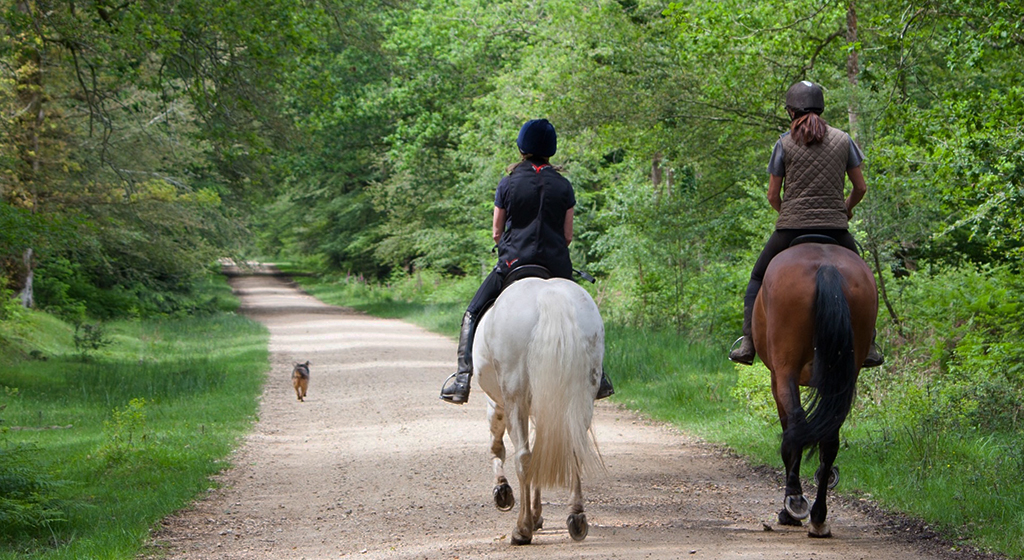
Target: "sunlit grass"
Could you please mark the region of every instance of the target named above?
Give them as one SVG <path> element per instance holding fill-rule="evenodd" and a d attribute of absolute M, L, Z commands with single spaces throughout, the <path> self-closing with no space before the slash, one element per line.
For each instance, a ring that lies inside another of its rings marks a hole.
<path fill-rule="evenodd" d="M 2 427 L 7 428 L 0 445 L 9 450 L 21 449 L 34 468 L 56 483 L 51 492 L 64 511 L 65 520 L 11 532 L 0 529 L 0 558 L 133 558 L 138 554 L 155 522 L 185 505 L 212 486 L 209 477 L 226 466 L 226 458 L 255 419 L 260 390 L 268 363 L 267 332 L 261 325 L 232 314 L 173 320 L 110 323 L 101 325 L 109 344 L 85 352 L 73 344 L 74 328 L 39 313 L 22 326 L 18 337 L 4 336 L 9 357 L 0 366 L 0 385 L 8 389 L 0 395 Z"/>
<path fill-rule="evenodd" d="M 336 277 L 296 277 L 305 290 L 325 303 L 347 307 L 372 315 L 385 318 L 400 318 L 435 332 L 450 336 L 457 336 L 465 309 L 479 284 L 479 279 L 468 278 L 455 284 L 438 282 L 436 278 L 406 280 L 401 285 L 383 286 L 372 284 L 355 277 L 340 276 Z"/>

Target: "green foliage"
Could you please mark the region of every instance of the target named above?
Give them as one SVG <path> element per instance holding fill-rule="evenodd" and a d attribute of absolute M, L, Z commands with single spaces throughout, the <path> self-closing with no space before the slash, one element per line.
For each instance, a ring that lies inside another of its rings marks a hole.
<path fill-rule="evenodd" d="M 12 443 L 7 436 L 10 428 L 5 425 L 3 413 L 8 406 L 8 402 L 19 397 L 19 389 L 4 386 L 0 404 L 0 527 L 5 528 L 0 534 L 0 542 L 12 536 L 24 534 L 41 534 L 67 518 L 64 504 L 51 494 L 61 483 L 40 470 L 33 458 L 33 448 L 30 444 Z"/>
<path fill-rule="evenodd" d="M 731 394 L 754 419 L 762 421 L 767 425 L 774 426 L 778 425 L 779 417 L 771 389 L 771 372 L 759 361 L 755 361 L 754 365 L 750 366 L 735 364 L 737 380 Z"/>
<path fill-rule="evenodd" d="M 253 243 L 244 226 L 249 204 L 272 192 L 273 146 L 288 144 L 295 130 L 284 112 L 282 88 L 296 61 L 317 44 L 312 34 L 330 17 L 318 9 L 277 0 L 232 4 L 207 2 L 133 2 L 114 7 L 101 4 L 7 2 L 0 4 L 6 31 L 0 38 L 0 148 L 0 273 L 13 282 L 22 282 L 26 272 L 20 256 L 33 248 L 37 265 L 51 273 L 40 285 L 52 308 L 69 317 L 91 316 L 104 318 L 174 312 L 185 306 L 162 301 L 153 294 L 181 294 L 219 256 L 238 253 Z"/>
<path fill-rule="evenodd" d="M 38 276 L 34 285 L 38 306 L 52 313 L 73 321 L 82 321 L 86 318 L 87 301 L 96 301 L 99 290 L 90 282 L 81 271 L 81 265 L 65 258 L 54 258 L 46 261 L 36 269 Z"/>
<path fill-rule="evenodd" d="M 113 409 L 110 420 L 104 422 L 104 426 L 108 440 L 100 449 L 100 453 L 105 454 L 111 463 L 122 462 L 130 452 L 141 452 L 144 448 L 147 434 L 145 433 L 146 415 L 146 399 L 133 398 L 123 407 Z"/>
<path fill-rule="evenodd" d="M 104 347 L 108 346 L 111 342 L 104 327 L 100 324 L 85 323 L 77 323 L 73 339 L 76 349 L 82 357 L 83 361 L 88 357 L 90 352 L 94 352 Z"/>
<path fill-rule="evenodd" d="M 0 322 L 7 321 L 16 321 L 21 311 L 21 307 L 15 298 L 13 290 L 5 288 L 6 283 L 4 277 L 0 274 Z"/>
<path fill-rule="evenodd" d="M 1024 412 L 1024 370 L 1022 366 L 1024 334 L 1021 328 L 1024 305 L 1019 276 L 1005 267 L 976 269 L 950 268 L 916 274 L 899 282 L 900 297 L 898 301 L 906 318 L 904 327 L 914 338 L 897 348 L 901 369 L 908 373 L 895 378 L 877 370 L 866 370 L 861 376 L 867 383 L 868 400 L 875 414 L 899 413 L 894 422 L 914 424 L 922 421 L 949 429 L 988 432 L 1019 432 Z"/>
<path fill-rule="evenodd" d="M 23 325 L 18 342 L 22 359 L 5 351 L 0 367 L 0 385 L 19 387 L 17 398 L 0 398 L 7 407 L 2 413 L 3 424 L 22 428 L 6 432 L 0 451 L 0 485 L 9 483 L 26 489 L 17 510 L 0 500 L 0 514 L 28 515 L 35 508 L 35 520 L 25 518 L 28 526 L 0 523 L 0 555 L 68 558 L 137 557 L 154 523 L 186 505 L 209 490 L 209 477 L 222 470 L 240 435 L 252 427 L 267 366 L 266 330 L 234 313 L 188 319 L 103 323 L 111 343 L 88 362 L 78 361 L 69 326 L 34 320 Z M 42 349 L 48 359 L 29 359 L 30 348 Z M 21 448 L 16 462 L 7 452 Z M 43 315 L 30 311 L 28 319 Z"/>
<path fill-rule="evenodd" d="M 0 443 L 0 526 L 4 527 L 0 535 L 0 542 L 19 536 L 45 536 L 47 532 L 56 528 L 68 519 L 68 512 L 63 501 L 54 497 L 53 492 L 62 484 L 40 471 L 32 454 L 38 450 L 26 445 L 12 445 L 5 442 Z"/>

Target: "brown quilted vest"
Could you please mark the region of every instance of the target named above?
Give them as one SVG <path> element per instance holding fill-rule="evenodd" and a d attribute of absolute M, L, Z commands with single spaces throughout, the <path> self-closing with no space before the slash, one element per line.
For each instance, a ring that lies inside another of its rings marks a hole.
<path fill-rule="evenodd" d="M 851 140 L 844 132 L 829 126 L 822 142 L 809 146 L 803 146 L 794 141 L 791 134 L 780 138 L 783 144 L 785 171 L 783 201 L 775 229 L 848 229 L 848 221 L 844 199 L 845 180 Z"/>

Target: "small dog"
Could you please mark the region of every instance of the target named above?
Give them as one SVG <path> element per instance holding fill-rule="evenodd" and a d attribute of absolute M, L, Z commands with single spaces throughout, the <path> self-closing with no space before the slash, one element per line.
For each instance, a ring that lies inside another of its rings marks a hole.
<path fill-rule="evenodd" d="M 309 364 L 311 363 L 308 361 L 303 364 L 296 364 L 293 370 L 292 377 L 293 384 L 297 397 L 300 402 L 304 402 L 304 398 L 307 392 L 310 375 Z"/>

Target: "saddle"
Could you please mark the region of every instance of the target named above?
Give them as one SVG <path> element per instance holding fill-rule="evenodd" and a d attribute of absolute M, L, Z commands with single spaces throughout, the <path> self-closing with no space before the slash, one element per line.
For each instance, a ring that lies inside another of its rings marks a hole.
<path fill-rule="evenodd" d="M 838 245 L 839 243 L 833 238 L 829 236 L 820 234 L 807 234 L 796 237 L 790 244 L 789 247 L 791 247 L 802 244 L 807 243 L 827 244 Z"/>
<path fill-rule="evenodd" d="M 502 287 L 502 291 L 516 281 L 525 278 L 532 278 L 551 279 L 551 272 L 545 267 L 541 265 L 531 264 L 527 264 L 515 268 L 505 275 Z"/>
<path fill-rule="evenodd" d="M 545 267 L 541 265 L 528 264 L 517 267 L 505 275 L 503 281 L 499 295 L 513 283 L 524 278 L 532 278 L 551 279 L 551 272 Z M 487 312 L 497 299 L 497 297 L 487 302 L 480 311 L 479 316 L 481 317 Z"/>

